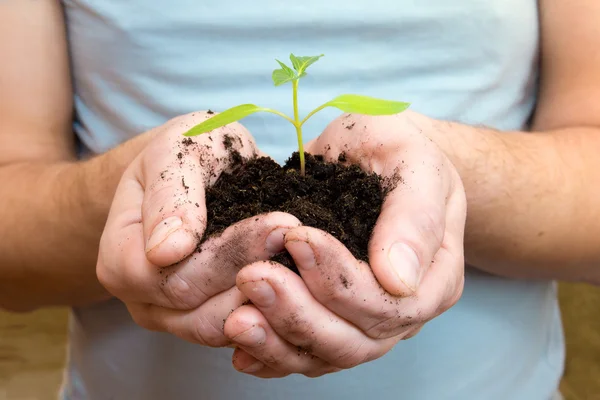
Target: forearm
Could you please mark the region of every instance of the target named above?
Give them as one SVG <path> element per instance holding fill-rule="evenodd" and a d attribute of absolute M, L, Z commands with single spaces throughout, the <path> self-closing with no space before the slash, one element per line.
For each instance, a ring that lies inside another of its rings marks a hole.
<path fill-rule="evenodd" d="M 17 163 L 0 167 L 0 210 L 4 211 L 3 222 L 0 226 L 0 307 L 15 310 L 25 310 L 48 305 L 80 305 L 102 300 L 108 296 L 97 280 L 95 272 L 98 244 L 115 190 L 123 171 L 145 143 L 146 137 L 140 137 L 106 154 L 85 162 Z"/>
<path fill-rule="evenodd" d="M 446 153 L 459 171 L 466 189 L 468 204 L 468 213 L 465 241 L 466 260 L 471 265 L 495 274 L 515 278 L 554 279 L 600 283 L 600 129 L 588 128 L 570 128 L 539 133 L 513 132 L 503 133 L 488 129 L 435 121 L 431 137 Z"/>

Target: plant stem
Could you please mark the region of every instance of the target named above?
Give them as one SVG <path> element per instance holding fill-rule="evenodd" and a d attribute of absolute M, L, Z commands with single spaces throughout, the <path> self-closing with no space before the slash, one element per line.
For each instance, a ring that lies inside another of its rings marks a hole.
<path fill-rule="evenodd" d="M 293 81 L 293 97 L 294 119 L 294 125 L 296 129 L 297 135 L 299 152 L 300 162 L 300 172 L 301 176 L 305 176 L 305 163 L 303 143 L 302 132 L 302 124 L 299 119 L 298 104 L 298 79 Z"/>
<path fill-rule="evenodd" d="M 320 106 L 309 113 L 300 123 L 301 125 L 303 124 L 310 118 L 315 114 L 320 111 L 329 106 L 329 102 Z"/>
<path fill-rule="evenodd" d="M 261 111 L 266 112 L 268 112 L 279 116 L 285 119 L 291 123 L 292 123 L 295 127 L 296 123 L 293 119 L 290 118 L 286 115 L 279 111 L 268 108 L 261 108 Z"/>

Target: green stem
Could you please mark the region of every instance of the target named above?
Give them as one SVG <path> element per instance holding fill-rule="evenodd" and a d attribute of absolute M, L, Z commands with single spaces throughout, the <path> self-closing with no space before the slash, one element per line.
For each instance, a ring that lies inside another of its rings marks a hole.
<path fill-rule="evenodd" d="M 272 113 L 282 117 L 288 121 L 295 126 L 296 124 L 296 122 L 286 115 L 276 110 L 271 109 L 267 108 L 262 108 L 261 106 L 261 111 L 266 112 Z"/>
<path fill-rule="evenodd" d="M 301 176 L 305 176 L 305 163 L 303 143 L 302 132 L 302 125 L 299 120 L 298 103 L 298 80 L 293 80 L 293 97 L 294 119 L 294 125 L 296 129 L 297 134 L 301 171 L 300 169 Z"/>
<path fill-rule="evenodd" d="M 308 114 L 300 123 L 300 125 L 302 125 L 311 117 L 318 112 L 329 106 L 329 102 L 328 102 L 315 109 Z"/>

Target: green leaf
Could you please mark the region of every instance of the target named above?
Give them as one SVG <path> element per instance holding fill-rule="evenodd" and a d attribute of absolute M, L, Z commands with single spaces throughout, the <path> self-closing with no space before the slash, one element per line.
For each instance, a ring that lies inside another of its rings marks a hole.
<path fill-rule="evenodd" d="M 295 72 L 289 67 L 280 61 L 276 60 L 282 68 L 273 71 L 272 78 L 275 86 L 279 86 L 290 81 L 292 81 L 298 78 Z"/>
<path fill-rule="evenodd" d="M 290 54 L 290 59 L 294 68 L 298 73 L 299 76 L 302 77 L 306 75 L 305 72 L 308 67 L 313 64 L 325 55 L 323 54 L 316 56 L 295 56 L 294 54 Z"/>
<path fill-rule="evenodd" d="M 399 113 L 407 109 L 410 105 L 410 103 L 386 100 L 367 96 L 351 94 L 343 94 L 324 104 L 323 108 L 326 107 L 335 107 L 346 113 L 351 113 L 371 115 L 390 115 Z"/>
<path fill-rule="evenodd" d="M 216 114 L 212 117 L 195 126 L 185 133 L 184 136 L 196 136 L 213 130 L 242 119 L 257 112 L 264 111 L 264 108 L 251 104 L 243 104 L 229 109 L 220 113 Z"/>

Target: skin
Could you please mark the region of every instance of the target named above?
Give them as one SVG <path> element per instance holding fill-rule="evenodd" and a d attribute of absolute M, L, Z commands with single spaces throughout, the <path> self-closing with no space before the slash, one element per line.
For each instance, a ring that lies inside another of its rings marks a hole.
<path fill-rule="evenodd" d="M 423 132 L 437 143 L 458 169 L 465 185 L 469 206 L 465 243 L 467 262 L 494 274 L 516 278 L 578 281 L 600 284 L 600 184 L 600 95 L 600 27 L 597 22 L 600 17 L 600 3 L 592 0 L 565 1 L 559 0 L 544 0 L 540 2 L 541 16 L 541 77 L 538 103 L 533 116 L 531 132 L 514 132 L 500 133 L 493 130 L 434 121 Z"/>
<path fill-rule="evenodd" d="M 600 284 L 600 187 L 593 182 L 600 182 L 600 84 L 600 28 L 597 23 L 600 13 L 600 2 L 579 0 L 575 3 L 557 0 L 540 1 L 542 47 L 540 96 L 530 132 L 503 132 L 434 120 L 411 112 L 388 119 L 389 128 L 412 126 L 438 146 L 457 168 L 464 184 L 469 205 L 465 236 L 465 260 L 477 268 L 505 277 L 542 280 L 555 279 Z M 277 293 L 271 303 L 258 302 L 238 309 L 226 321 L 225 332 L 238 346 L 233 357 L 234 367 L 242 372 L 261 377 L 275 377 L 295 373 L 318 376 L 370 360 L 391 345 L 384 341 L 375 346 L 367 328 L 362 336 L 355 333 L 361 322 L 340 332 L 345 310 L 354 310 L 348 317 L 351 322 L 373 315 L 372 311 L 360 308 L 340 285 L 319 290 L 312 279 L 306 279 L 307 286 L 288 276 L 297 293 L 308 289 L 324 308 L 315 314 L 319 306 L 308 297 L 301 302 L 284 294 L 281 280 L 286 272 L 264 266 L 251 265 L 239 272 L 237 286 L 252 299 L 252 290 L 246 289 L 265 277 Z M 298 237 L 321 240 L 325 235 L 307 235 L 291 233 L 286 236 L 286 245 L 297 261 L 310 259 L 308 250 L 299 255 L 292 252 Z M 349 139 L 349 134 L 330 135 L 340 127 L 335 122 L 323 135 L 340 149 Z M 398 312 L 411 309 L 406 300 L 418 298 L 434 268 L 429 268 L 415 295 L 399 300 Z M 340 316 L 319 332 L 314 323 L 328 314 L 324 307 Z M 294 363 L 297 352 L 294 343 L 310 349 L 320 362 L 310 357 Z M 332 255 L 343 250 L 325 246 L 317 248 L 314 240 L 308 240 L 315 254 L 330 251 Z M 313 306 L 310 317 L 297 318 L 297 311 L 302 303 Z M 392 148 L 396 138 L 384 135 L 390 130 L 382 130 L 384 147 Z M 339 339 L 344 345 L 341 350 L 337 341 L 325 350 L 322 337 Z M 444 222 L 434 211 L 430 226 L 438 226 Z M 356 293 L 368 293 L 369 288 L 357 280 Z M 294 328 L 282 323 L 291 314 L 296 317 Z M 402 319 L 398 318 L 393 326 L 402 327 Z M 339 263 L 330 262 L 328 267 L 339 268 Z M 380 313 L 378 321 L 387 321 Z M 289 310 L 286 317 L 281 310 Z M 384 307 L 389 303 L 376 303 Z"/>
<path fill-rule="evenodd" d="M 170 332 L 186 340 L 203 345 L 219 347 L 231 344 L 222 333 L 223 322 L 233 310 L 241 306 L 248 298 L 235 287 L 235 276 L 243 266 L 259 260 L 266 260 L 284 249 L 283 233 L 301 224 L 295 217 L 282 213 L 274 213 L 253 217 L 231 226 L 220 235 L 209 239 L 201 245 L 200 252 L 196 252 L 199 237 L 203 234 L 206 222 L 205 188 L 214 182 L 231 164 L 229 154 L 223 144 L 225 134 L 235 138 L 232 145 L 244 157 L 253 157 L 258 151 L 248 131 L 239 124 L 232 124 L 183 145 L 181 133 L 210 116 L 205 113 L 193 113 L 169 123 L 153 142 L 144 149 L 125 172 L 116 192 L 101 241 L 96 273 L 104 287 L 126 304 L 134 320 L 147 329 Z"/>
<path fill-rule="evenodd" d="M 184 130 L 204 118 L 203 114 L 180 116 L 148 132 L 143 133 L 102 155 L 83 161 L 77 160 L 73 133 L 71 125 L 73 104 L 64 20 L 60 2 L 51 0 L 35 1 L 8 0 L 0 2 L 0 53 L 8 62 L 0 64 L 0 172 L 0 209 L 11 211 L 5 213 L 0 228 L 0 308 L 22 312 L 42 307 L 59 305 L 84 306 L 113 297 L 100 282 L 96 273 L 100 241 L 115 192 L 125 170 L 150 142 L 156 148 L 170 149 L 169 155 L 176 156 L 177 149 L 172 146 L 171 138 L 180 137 Z M 263 236 L 261 243 L 248 243 L 249 247 L 265 245 Z"/>
<path fill-rule="evenodd" d="M 280 212 L 244 221 L 205 243 L 200 253 L 194 253 L 198 236 L 204 231 L 206 217 L 204 190 L 226 166 L 220 159 L 227 154 L 222 145 L 224 134 L 235 135 L 241 141 L 234 141 L 242 156 L 249 156 L 256 150 L 248 132 L 237 123 L 195 138 L 181 159 L 161 146 L 149 145 L 126 171 L 116 193 L 101 243 L 97 270 L 101 282 L 114 295 L 124 301 L 135 321 L 147 329 L 168 332 L 194 343 L 211 346 L 236 346 L 234 366 L 262 377 L 273 377 L 296 373 L 318 376 L 379 358 L 401 340 L 415 334 L 424 323 L 450 308 L 461 296 L 464 280 L 463 238 L 466 214 L 466 198 L 458 173 L 437 146 L 413 127 L 399 125 L 394 118 L 372 118 L 348 116 L 337 119 L 316 141 L 307 145 L 310 152 L 320 153 L 327 147 L 326 157 L 336 160 L 344 145 L 349 162 L 360 163 L 363 168 L 392 179 L 405 169 L 411 171 L 387 196 L 369 246 L 370 265 L 357 261 L 339 241 L 322 231 L 301 225 L 296 218 Z M 299 267 L 302 278 L 277 263 L 264 261 L 286 247 Z M 346 120 L 368 127 L 356 135 L 353 143 L 339 142 Z M 180 149 L 181 132 L 175 137 L 167 130 L 171 148 Z M 209 145 L 215 157 L 206 159 L 199 156 Z M 169 170 L 174 179 L 162 179 L 161 170 Z M 196 122 L 208 117 L 198 112 Z M 170 228 L 174 218 L 182 220 Z M 184 177 L 187 189 L 181 185 Z"/>
<path fill-rule="evenodd" d="M 253 302 L 236 310 L 226 321 L 224 333 L 238 346 L 233 356 L 233 364 L 238 370 L 262 377 L 282 377 L 294 372 L 314 377 L 355 366 L 381 357 L 399 341 L 414 336 L 425 323 L 453 306 L 462 294 L 464 279 L 463 239 L 466 214 L 466 201 L 463 187 L 456 171 L 435 145 L 408 123 L 408 119 L 392 117 L 378 118 L 348 115 L 335 120 L 318 139 L 308 144 L 308 151 L 321 154 L 333 162 L 343 150 L 349 163 L 359 163 L 363 169 L 391 179 L 399 170 L 403 179 L 385 200 L 369 246 L 370 266 L 355 259 L 343 245 L 330 235 L 310 227 L 293 228 L 285 236 L 285 246 L 294 259 L 302 278 L 283 267 L 262 262 L 252 264 L 241 270 L 236 279 L 237 287 Z M 347 135 L 347 124 L 354 124 L 353 135 Z"/>
<path fill-rule="evenodd" d="M 247 220 L 241 230 L 257 238 L 240 257 L 231 257 L 235 229 L 210 243 L 205 258 L 184 257 L 193 250 L 192 237 L 202 230 L 202 211 L 185 213 L 181 225 L 155 247 L 147 245 L 155 226 L 177 213 L 174 202 L 160 212 L 166 196 L 150 195 L 160 178 L 142 162 L 159 148 L 167 149 L 162 166 L 173 167 L 174 138 L 203 115 L 179 117 L 90 161 L 76 161 L 71 128 L 71 104 L 64 24 L 58 2 L 9 0 L 0 3 L 0 54 L 10 62 L 0 64 L 0 81 L 4 94 L 0 101 L 0 210 L 8 210 L 0 227 L 0 305 L 6 309 L 25 310 L 56 304 L 80 305 L 105 299 L 111 294 L 122 298 L 139 324 L 150 329 L 169 331 L 187 340 L 211 346 L 235 345 L 234 368 L 257 376 L 272 377 L 296 373 L 317 376 L 373 360 L 388 351 L 395 343 L 416 333 L 421 325 L 453 305 L 462 291 L 462 259 L 476 267 L 505 277 L 599 282 L 600 195 L 598 186 L 589 183 L 599 181 L 600 115 L 600 65 L 598 25 L 600 5 L 592 0 L 541 0 L 542 59 L 540 96 L 531 132 L 503 133 L 435 120 L 413 113 L 370 120 L 361 140 L 375 137 L 385 145 L 381 154 L 341 138 L 336 120 L 310 148 L 318 151 L 323 137 L 338 149 L 348 144 L 355 159 L 373 168 L 385 168 L 386 160 L 399 155 L 391 148 L 432 158 L 422 182 L 433 183 L 427 190 L 403 190 L 387 206 L 397 210 L 407 200 L 427 217 L 414 222 L 409 214 L 396 216 L 412 227 L 395 235 L 386 223 L 377 224 L 382 251 L 373 244 L 373 273 L 354 260 L 328 235 L 301 226 L 287 215 L 262 215 L 256 225 Z M 294 256 L 303 276 L 313 276 L 308 285 L 280 267 L 261 261 L 274 249 L 284 246 Z M 218 271 L 208 269 L 219 254 L 229 255 L 218 294 L 199 285 Z M 385 258 L 396 240 L 409 245 L 417 255 L 418 269 L 409 269 L 411 254 L 392 265 Z M 351 291 L 327 284 L 325 270 L 343 271 L 354 285 Z M 201 172 L 187 183 L 194 197 L 208 184 Z M 248 298 L 253 301 L 228 316 L 224 328 L 216 322 L 230 305 L 241 305 Z M 464 214 L 461 197 L 464 186 L 469 206 L 463 245 L 459 245 Z M 356 293 L 381 293 L 380 285 L 387 293 L 359 305 Z M 399 138 L 380 135 L 383 125 L 402 130 Z M 251 146 L 249 135 L 236 125 L 231 132 Z M 160 267 L 170 267 L 170 278 L 161 286 Z M 298 313 L 300 303 L 311 308 L 310 318 Z M 175 186 L 158 192 L 185 196 Z M 275 228 L 280 239 L 267 245 L 267 238 Z M 323 336 L 334 335 L 339 341 L 323 344 Z M 271 299 L 258 289 L 262 287 L 276 292 Z M 219 311 L 204 312 L 215 303 Z M 26 133 L 27 143 L 15 133 Z M 251 333 L 258 326 L 266 333 Z"/>
<path fill-rule="evenodd" d="M 72 101 L 64 23 L 59 1 L 0 1 L 0 53 L 4 61 L 0 66 L 0 168 L 0 209 L 4 210 L 0 232 L 0 307 L 11 310 L 24 311 L 47 305 L 81 305 L 107 298 L 108 294 L 96 279 L 95 268 L 99 241 L 115 188 L 125 168 L 150 138 L 150 134 L 141 136 L 98 158 L 87 162 L 77 162 L 71 123 Z"/>

